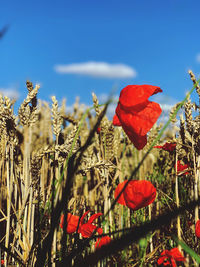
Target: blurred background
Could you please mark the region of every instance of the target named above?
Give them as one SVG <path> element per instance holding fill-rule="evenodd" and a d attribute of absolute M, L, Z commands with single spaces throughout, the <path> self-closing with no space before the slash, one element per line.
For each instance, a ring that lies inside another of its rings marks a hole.
<path fill-rule="evenodd" d="M 67 106 L 69 110 L 75 100 L 76 96 L 80 96 L 80 102 L 92 106 L 91 92 L 95 92 L 102 104 L 111 92 L 118 97 L 121 89 L 129 84 L 150 84 L 160 86 L 164 93 L 156 95 L 153 99 L 164 104 L 165 110 L 184 98 L 185 94 L 193 85 L 187 72 L 190 68 L 199 79 L 200 59 L 200 22 L 199 18 L 200 8 L 200 2 L 196 0 L 169 0 L 165 1 L 155 0 L 123 0 L 104 0 L 98 1 L 80 0 L 68 1 L 64 0 L 54 1 L 40 0 L 28 1 L 14 1 L 8 0 L 0 3 L 0 91 L 7 96 L 17 98 L 16 109 L 26 96 L 26 79 L 40 84 L 39 98 L 49 102 L 52 95 L 56 95 L 58 100 L 67 99 Z M 114 106 L 109 111 L 114 112 Z"/>

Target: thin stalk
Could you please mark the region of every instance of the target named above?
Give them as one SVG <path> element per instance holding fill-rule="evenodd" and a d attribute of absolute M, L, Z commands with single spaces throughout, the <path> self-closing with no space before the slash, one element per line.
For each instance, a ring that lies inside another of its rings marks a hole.
<path fill-rule="evenodd" d="M 10 175 L 9 158 L 9 146 L 6 145 L 6 159 L 7 177 L 7 219 L 6 230 L 5 247 L 8 248 L 9 248 L 9 244 L 10 228 L 10 224 L 11 216 L 10 218 L 11 212 L 11 193 L 12 195 L 11 188 L 11 180 Z M 7 254 L 6 252 L 4 258 L 5 264 L 7 267 Z"/>
<path fill-rule="evenodd" d="M 194 170 L 194 199 L 197 200 L 198 198 L 198 174 L 197 171 L 198 173 L 197 165 L 198 167 L 198 162 L 196 156 L 196 154 L 194 148 L 194 144 L 193 135 L 192 137 L 192 149 L 193 153 L 191 154 L 193 154 Z M 199 218 L 199 211 L 198 213 L 199 208 L 197 206 L 195 209 L 195 224 Z"/>
<path fill-rule="evenodd" d="M 149 238 L 150 248 L 150 252 L 152 253 L 154 249 L 153 244 L 153 238 L 152 233 Z M 149 215 L 149 221 L 151 221 L 152 217 L 152 205 L 151 203 L 148 207 Z"/>
<path fill-rule="evenodd" d="M 175 164 L 176 168 L 175 181 L 175 189 L 176 203 L 178 209 L 180 206 L 179 195 L 178 188 L 179 190 L 178 185 L 178 178 L 177 167 L 178 155 L 176 152 L 176 157 Z M 179 239 L 181 240 L 181 230 L 180 217 L 178 214 L 177 219 L 177 234 Z M 181 250 L 181 248 L 179 245 L 179 250 Z"/>

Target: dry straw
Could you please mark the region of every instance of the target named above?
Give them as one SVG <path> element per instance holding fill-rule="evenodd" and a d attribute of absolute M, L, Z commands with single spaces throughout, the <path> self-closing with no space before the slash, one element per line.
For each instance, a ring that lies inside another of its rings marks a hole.
<path fill-rule="evenodd" d="M 173 159 L 162 153 L 162 158 L 169 167 L 165 170 L 167 189 L 172 188 L 176 180 L 176 202 L 171 197 L 167 197 L 167 193 L 155 174 L 161 158 L 152 148 L 161 138 L 165 139 L 164 133 L 167 127 L 175 118 L 178 111 L 184 103 L 185 118 L 181 118 L 179 135 L 176 139 L 177 145 L 177 159 L 186 160 L 190 163 L 190 175 L 187 179 L 191 182 L 190 191 L 193 199 L 197 200 L 200 192 L 199 172 L 200 168 L 199 149 L 199 117 L 194 117 L 193 112 L 194 107 L 198 108 L 187 98 L 175 107 L 171 113 L 169 122 L 161 129 L 161 125 L 155 126 L 149 134 L 147 149 L 138 153 L 126 136 L 121 128 L 114 128 L 111 119 L 105 115 L 104 105 L 100 105 L 96 95 L 92 93 L 93 107 L 85 111 L 77 99 L 72 113 L 66 113 L 65 102 L 64 100 L 59 108 L 57 99 L 53 95 L 51 108 L 48 103 L 37 100 L 39 85 L 34 86 L 31 82 L 27 81 L 27 97 L 20 106 L 17 116 L 13 114 L 13 103 L 9 98 L 0 96 L 0 169 L 1 175 L 0 190 L 1 194 L 0 203 L 0 221 L 2 225 L 0 230 L 1 248 L 6 247 L 2 254 L 6 264 L 33 266 L 43 266 L 47 264 L 56 266 L 56 262 L 63 262 L 67 259 L 70 264 L 77 261 L 77 255 L 84 257 L 91 252 L 89 245 L 81 254 L 76 238 L 72 235 L 68 235 L 58 226 L 61 212 L 65 213 L 70 212 L 80 216 L 83 211 L 90 210 L 91 214 L 100 212 L 104 214 L 101 218 L 104 232 L 113 238 L 117 235 L 122 237 L 123 228 L 143 223 L 144 220 L 154 220 L 163 209 L 175 205 L 179 207 L 182 200 L 179 191 L 182 182 L 177 175 L 174 181 L 172 177 Z M 160 198 L 148 208 L 141 212 L 133 213 L 115 203 L 113 195 L 116 185 L 126 179 L 148 179 L 163 189 L 163 194 L 170 203 L 163 203 Z M 132 244 L 124 257 L 120 253 L 110 257 L 107 263 L 120 261 L 123 267 L 129 262 L 131 256 L 135 262 L 141 261 L 137 252 L 137 244 Z M 150 252 L 143 259 L 145 264 L 151 263 L 151 256 L 156 254 L 159 248 L 157 244 L 159 239 L 156 230 L 151 228 L 152 235 L 145 249 Z M 182 217 L 179 216 L 177 229 L 179 240 L 182 236 Z M 89 241 L 81 239 L 82 248 Z M 190 72 L 193 83 L 197 85 L 194 75 Z M 198 207 L 195 211 L 195 220 L 198 220 Z M 163 238 L 168 239 L 168 235 L 162 232 Z"/>

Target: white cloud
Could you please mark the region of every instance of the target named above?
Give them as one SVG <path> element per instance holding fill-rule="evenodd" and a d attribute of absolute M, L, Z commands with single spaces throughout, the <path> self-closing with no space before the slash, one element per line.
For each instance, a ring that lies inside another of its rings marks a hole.
<path fill-rule="evenodd" d="M 137 74 L 135 70 L 131 67 L 127 65 L 123 64 L 111 64 L 104 62 L 95 62 L 91 61 L 89 62 L 81 63 L 77 63 L 65 65 L 55 65 L 54 69 L 55 69 L 56 72 L 64 74 L 79 74 L 84 75 L 101 78 L 132 78 L 136 77 Z"/>
<path fill-rule="evenodd" d="M 196 59 L 197 63 L 200 63 L 200 54 L 199 52 L 196 56 Z"/>
<path fill-rule="evenodd" d="M 19 92 L 14 88 L 1 88 L 0 86 L 0 94 L 3 94 L 1 95 L 6 96 L 12 99 L 18 99 L 19 97 Z"/>

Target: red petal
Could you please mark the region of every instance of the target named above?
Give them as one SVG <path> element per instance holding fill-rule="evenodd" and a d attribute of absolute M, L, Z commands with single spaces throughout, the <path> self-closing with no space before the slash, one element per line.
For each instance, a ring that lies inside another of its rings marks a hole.
<path fill-rule="evenodd" d="M 99 227 L 97 230 L 97 231 L 99 235 L 103 234 L 103 229 Z"/>
<path fill-rule="evenodd" d="M 177 170 L 178 174 L 179 172 L 183 175 L 186 175 L 190 173 L 187 171 L 184 172 L 184 170 L 188 169 L 189 167 L 189 165 L 187 164 L 183 165 L 183 163 L 182 165 L 180 161 L 181 160 L 177 161 Z M 176 166 L 175 164 L 175 168 L 176 170 Z"/>
<path fill-rule="evenodd" d="M 176 147 L 176 143 L 166 143 L 163 145 L 163 149 L 170 152 L 174 151 Z"/>
<path fill-rule="evenodd" d="M 154 146 L 154 148 L 163 148 L 163 146 Z"/>
<path fill-rule="evenodd" d="M 158 92 L 162 92 L 162 91 L 159 87 L 150 85 L 129 85 L 122 89 L 122 90 L 120 94 L 119 100 L 122 105 L 128 107 L 134 106 L 145 102 L 149 99 L 148 98 L 154 94 L 157 94 Z"/>
<path fill-rule="evenodd" d="M 96 229 L 98 227 L 90 223 L 85 223 L 87 224 L 83 224 L 81 227 L 79 232 L 81 233 L 84 238 L 88 238 L 92 236 L 93 233 Z"/>
<path fill-rule="evenodd" d="M 131 181 L 130 181 L 124 192 L 124 199 L 128 207 L 134 210 L 138 210 L 139 209 L 147 206 L 153 202 L 155 200 L 156 196 L 156 189 L 150 181 L 142 180 L 133 180 Z"/>
<path fill-rule="evenodd" d="M 168 256 L 163 256 L 159 257 L 159 259 L 157 261 L 158 265 L 164 264 L 162 265 L 166 266 L 171 266 L 171 264 L 169 260 L 168 261 Z"/>
<path fill-rule="evenodd" d="M 144 147 L 147 143 L 147 135 L 143 136 L 137 134 L 132 131 L 129 131 L 131 130 L 125 127 L 123 127 L 123 128 L 130 140 L 138 150 L 140 150 L 144 148 Z"/>
<path fill-rule="evenodd" d="M 122 126 L 117 115 L 115 114 L 113 118 L 113 125 L 116 126 Z"/>
<path fill-rule="evenodd" d="M 115 190 L 114 194 L 115 200 L 119 194 L 122 190 L 124 186 L 128 181 L 129 180 L 125 180 L 125 181 L 119 184 L 118 185 L 116 189 Z M 125 199 L 124 198 L 124 194 L 123 196 L 124 192 L 123 192 L 117 201 L 119 204 L 126 205 Z"/>
<path fill-rule="evenodd" d="M 111 238 L 108 236 L 103 236 L 102 238 L 98 238 L 95 244 L 95 248 L 99 248 L 111 242 Z"/>
<path fill-rule="evenodd" d="M 185 258 L 176 246 L 175 248 L 174 248 L 170 250 L 170 255 L 175 259 L 173 260 L 180 261 L 185 261 Z"/>
<path fill-rule="evenodd" d="M 154 146 L 154 148 L 159 148 L 164 150 L 167 151 L 171 152 L 175 150 L 176 146 L 176 143 L 165 143 L 164 145 L 160 146 Z"/>
<path fill-rule="evenodd" d="M 88 211 L 90 210 L 86 211 L 82 216 L 80 220 L 82 224 L 83 223 L 84 219 L 90 211 Z"/>
<path fill-rule="evenodd" d="M 161 254 L 158 260 L 157 261 L 158 265 L 164 264 L 162 265 L 166 266 L 171 266 L 171 258 L 169 254 L 169 251 L 168 250 L 164 250 Z"/>
<path fill-rule="evenodd" d="M 146 105 L 143 109 L 138 112 L 134 111 L 134 107 L 131 112 L 126 111 L 119 103 L 116 109 L 116 113 L 119 119 L 124 130 L 127 128 L 131 131 L 141 136 L 145 136 L 155 123 L 160 115 L 162 111 L 159 104 L 158 104 L 154 102 L 150 102 L 148 101 Z"/>
<path fill-rule="evenodd" d="M 197 220 L 196 224 L 195 225 L 195 234 L 197 238 L 200 238 L 200 220 Z"/>
<path fill-rule="evenodd" d="M 101 130 L 101 127 L 98 127 L 97 129 L 97 133 L 100 134 Z"/>
<path fill-rule="evenodd" d="M 100 216 L 104 214 L 101 213 L 98 213 L 94 214 L 89 218 L 88 223 L 91 223 Z"/>
<path fill-rule="evenodd" d="M 173 258 L 169 259 L 171 260 L 171 266 L 173 267 L 177 267 L 176 262 Z M 165 264 L 166 264 L 166 263 L 165 262 Z"/>
<path fill-rule="evenodd" d="M 67 215 L 67 222 L 66 226 L 67 224 L 66 231 L 68 233 L 72 233 L 76 232 L 78 226 L 78 222 L 80 227 L 81 223 L 81 221 L 79 224 L 79 216 L 71 215 L 73 214 L 69 213 Z M 64 222 L 64 215 L 65 214 L 61 215 L 60 226 L 63 230 Z"/>

